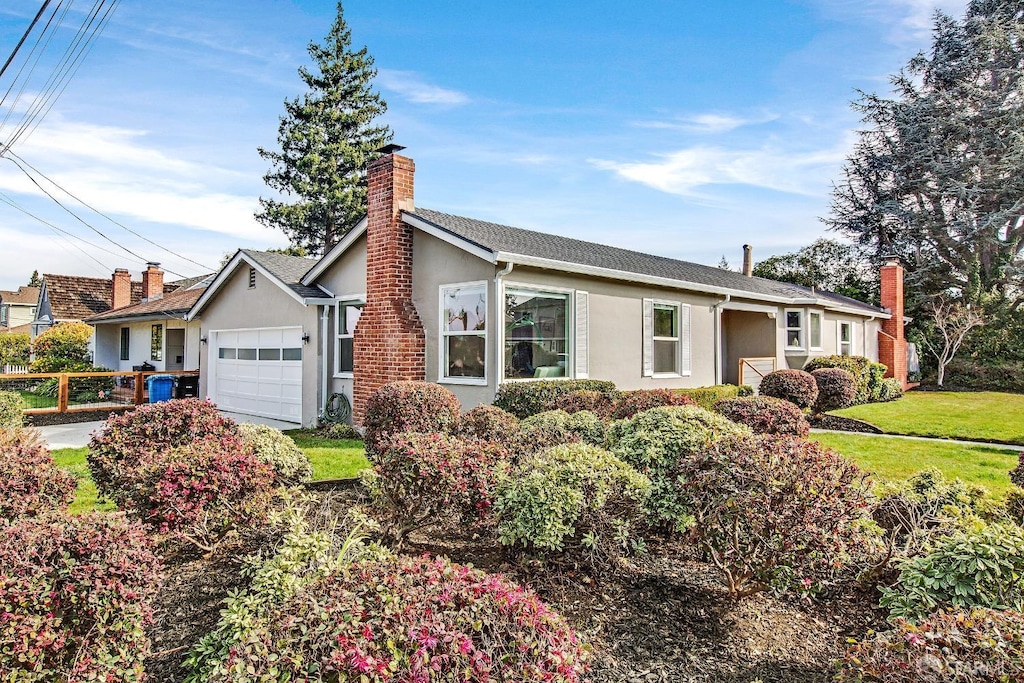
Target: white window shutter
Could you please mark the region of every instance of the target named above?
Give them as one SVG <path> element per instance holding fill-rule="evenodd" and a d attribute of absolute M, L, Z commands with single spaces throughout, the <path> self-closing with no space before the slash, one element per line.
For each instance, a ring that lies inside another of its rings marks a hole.
<path fill-rule="evenodd" d="M 680 356 L 680 374 L 685 375 L 691 375 L 691 340 L 690 305 L 686 304 L 682 304 L 679 308 L 679 334 Z"/>
<path fill-rule="evenodd" d="M 589 299 L 588 292 L 576 290 L 575 295 L 575 345 L 574 376 L 578 379 L 587 379 L 589 375 Z"/>
<path fill-rule="evenodd" d="M 643 376 L 648 377 L 653 376 L 653 368 L 654 346 L 653 340 L 654 316 L 654 303 L 652 299 L 644 299 L 643 300 Z"/>

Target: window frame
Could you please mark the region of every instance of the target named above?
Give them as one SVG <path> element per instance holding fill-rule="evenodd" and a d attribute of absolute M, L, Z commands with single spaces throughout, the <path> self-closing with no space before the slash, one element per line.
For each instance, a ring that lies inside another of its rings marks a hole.
<path fill-rule="evenodd" d="M 150 361 L 163 362 L 165 338 L 163 324 L 159 323 L 151 325 L 150 352 Z M 156 344 L 157 339 L 159 339 L 159 345 Z"/>
<path fill-rule="evenodd" d="M 0 307 L 0 325 L 8 325 L 9 311 L 10 306 L 7 304 L 2 304 Z"/>
<path fill-rule="evenodd" d="M 652 299 L 652 326 L 651 333 L 652 353 L 651 364 L 652 372 L 650 376 L 654 378 L 673 378 L 682 377 L 681 366 L 681 347 L 682 343 L 681 326 L 681 302 L 657 299 Z M 655 367 L 657 356 L 655 344 L 659 341 L 663 342 L 667 341 L 674 342 L 676 351 L 673 355 L 674 369 L 668 372 L 659 372 Z M 673 326 L 675 333 L 674 337 L 657 336 L 656 332 L 655 315 L 659 309 L 664 310 L 671 310 L 673 315 Z"/>
<path fill-rule="evenodd" d="M 358 305 L 362 308 L 366 305 L 365 294 L 357 294 L 339 297 L 335 306 L 334 335 L 334 372 L 333 377 L 337 379 L 354 379 L 354 334 L 350 335 L 341 333 L 342 314 L 344 307 Z M 341 371 L 341 341 L 344 337 L 353 339 L 353 371 Z"/>
<path fill-rule="evenodd" d="M 466 282 L 441 284 L 438 288 L 438 321 L 439 319 L 437 382 L 441 384 L 452 384 L 478 386 L 488 386 L 490 379 L 489 365 L 491 361 L 490 330 L 492 323 L 488 280 L 478 280 Z M 454 289 L 477 290 L 482 288 L 484 299 L 485 315 L 484 322 L 485 326 L 482 332 L 477 330 L 455 331 L 449 330 L 445 314 L 445 301 L 446 291 Z M 447 349 L 448 338 L 457 336 L 469 336 L 482 337 L 484 345 L 484 377 L 448 376 Z"/>
<path fill-rule="evenodd" d="M 641 301 L 642 308 L 641 317 L 642 326 L 641 341 L 641 376 L 656 379 L 668 379 L 692 376 L 692 308 L 691 304 L 676 300 L 644 297 Z M 655 341 L 672 341 L 676 341 L 675 366 L 676 370 L 672 372 L 655 372 Z M 659 307 L 668 307 L 676 309 L 674 319 L 677 337 L 655 337 L 655 310 Z M 649 328 L 647 309 L 650 305 L 650 317 Z M 685 326 L 683 313 L 686 309 Z"/>
<path fill-rule="evenodd" d="M 808 346 L 811 351 L 823 351 L 823 333 L 824 317 L 823 312 L 814 310 L 808 310 L 806 316 L 807 326 L 807 340 Z M 815 344 L 814 333 L 813 327 L 811 321 L 814 316 L 818 319 L 817 344 Z"/>
<path fill-rule="evenodd" d="M 837 320 L 837 355 L 851 356 L 855 355 L 854 343 L 855 333 L 854 321 Z M 848 327 L 849 331 L 849 341 L 845 342 L 842 340 L 843 334 L 842 334 L 844 326 Z M 848 351 L 844 353 L 843 349 L 844 345 L 848 347 Z"/>
<path fill-rule="evenodd" d="M 497 317 L 500 323 L 496 336 L 498 341 L 496 347 L 497 361 L 496 374 L 498 383 L 542 381 L 549 378 L 525 377 L 506 377 L 504 357 L 507 338 L 505 333 L 506 305 L 506 294 L 508 290 L 528 291 L 540 294 L 551 294 L 566 297 L 567 304 L 566 343 L 566 372 L 560 379 L 576 379 L 576 323 L 577 319 L 576 300 L 576 293 L 584 291 L 571 288 L 543 285 L 520 281 L 502 281 L 498 302 Z"/>
<path fill-rule="evenodd" d="M 785 351 L 805 351 L 807 342 L 806 336 L 807 330 L 807 319 L 806 310 L 799 308 L 785 308 L 783 318 L 785 334 Z M 800 316 L 799 326 L 793 327 L 789 325 L 789 313 L 795 313 Z M 790 331 L 797 330 L 799 334 L 799 345 L 795 346 L 790 344 Z"/>
<path fill-rule="evenodd" d="M 120 327 L 119 338 L 119 361 L 130 361 L 131 339 L 131 328 L 127 326 Z"/>

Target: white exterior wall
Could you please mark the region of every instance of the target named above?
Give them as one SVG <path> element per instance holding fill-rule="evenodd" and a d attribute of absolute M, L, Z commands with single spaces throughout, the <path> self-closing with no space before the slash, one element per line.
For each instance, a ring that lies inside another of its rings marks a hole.
<path fill-rule="evenodd" d="M 159 371 L 167 370 L 169 358 L 167 330 L 184 330 L 184 357 L 183 370 L 195 370 L 199 368 L 200 343 L 201 331 L 199 321 L 186 322 L 180 319 L 156 319 L 146 321 L 101 323 L 94 326 L 94 341 L 96 348 L 94 355 L 96 365 L 119 371 L 131 371 L 134 366 L 150 363 Z M 156 324 L 164 325 L 162 359 L 158 361 L 151 359 L 151 327 Z M 120 334 L 123 327 L 130 329 L 129 348 L 129 360 L 120 360 Z"/>

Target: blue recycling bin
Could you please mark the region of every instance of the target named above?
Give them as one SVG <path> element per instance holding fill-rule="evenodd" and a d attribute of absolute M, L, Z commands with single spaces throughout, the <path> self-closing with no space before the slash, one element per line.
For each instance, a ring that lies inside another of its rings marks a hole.
<path fill-rule="evenodd" d="M 174 386 L 174 377 L 171 375 L 159 374 L 157 375 L 152 375 L 146 378 L 147 386 L 149 397 L 149 403 L 157 403 L 171 400 Z"/>

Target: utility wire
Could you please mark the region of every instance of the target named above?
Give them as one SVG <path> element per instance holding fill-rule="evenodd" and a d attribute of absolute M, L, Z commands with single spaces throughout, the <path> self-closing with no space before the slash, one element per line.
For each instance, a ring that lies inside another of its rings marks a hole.
<path fill-rule="evenodd" d="M 59 0 L 42 31 L 35 41 L 26 59 L 22 64 L 7 90 L 0 100 L 0 105 L 5 104 L 15 86 L 19 86 L 13 101 L 7 105 L 8 110 L 0 127 L 5 127 L 13 114 L 17 110 L 17 106 L 29 84 L 42 56 L 49 46 L 55 32 L 50 30 L 51 25 L 64 4 L 63 0 Z M 62 13 L 57 23 L 58 27 L 62 23 L 70 7 L 70 3 Z M 30 67 L 28 73 L 23 80 L 22 76 L 25 72 L 26 67 Z"/>
<path fill-rule="evenodd" d="M 109 272 L 111 268 L 102 262 L 71 241 L 66 235 L 82 241 L 89 245 L 120 257 L 119 255 L 92 244 L 75 235 L 64 230 L 35 215 L 21 207 L 8 197 L 0 192 L 0 201 L 5 203 L 44 224 L 56 232 L 58 237 L 63 237 L 63 239 L 78 250 L 87 257 L 91 259 Z"/>
<path fill-rule="evenodd" d="M 0 77 L 4 74 L 42 15 L 52 0 L 45 0 L 39 10 L 30 24 L 0 70 Z"/>

